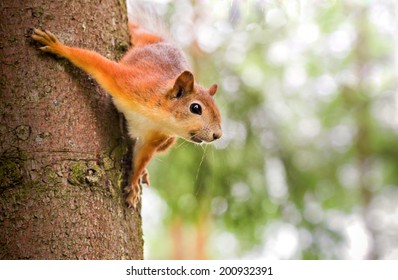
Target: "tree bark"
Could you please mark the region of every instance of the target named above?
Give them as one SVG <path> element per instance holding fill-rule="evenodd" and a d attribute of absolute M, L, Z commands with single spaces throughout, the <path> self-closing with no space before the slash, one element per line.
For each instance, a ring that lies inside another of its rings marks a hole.
<path fill-rule="evenodd" d="M 65 44 L 94 50 L 111 59 L 119 59 L 128 46 L 126 7 L 124 0 L 96 1 L 65 0 L 53 1 L 44 0 L 26 1 L 5 0 L 0 3 L 1 16 L 0 33 L 0 208 L 0 259 L 143 259 L 143 243 L 140 210 L 134 211 L 126 207 L 123 189 L 129 167 L 127 138 L 120 121 L 120 117 L 107 94 L 88 76 L 65 60 L 40 52 L 30 37 L 33 27 L 50 30 Z"/>

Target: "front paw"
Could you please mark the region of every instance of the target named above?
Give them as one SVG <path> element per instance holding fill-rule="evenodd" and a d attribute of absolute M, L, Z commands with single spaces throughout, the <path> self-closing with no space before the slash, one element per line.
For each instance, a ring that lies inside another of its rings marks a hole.
<path fill-rule="evenodd" d="M 43 51 L 46 52 L 54 53 L 54 54 L 62 56 L 62 48 L 63 46 L 58 40 L 51 32 L 46 30 L 44 32 L 38 29 L 34 29 L 33 32 L 32 38 L 36 41 L 37 41 L 43 44 L 44 46 L 39 48 Z"/>
<path fill-rule="evenodd" d="M 129 186 L 124 189 L 126 193 L 128 193 L 126 200 L 128 207 L 131 208 L 137 209 L 137 206 L 139 202 L 141 199 L 141 189 L 139 185 L 137 184 L 133 186 Z"/>

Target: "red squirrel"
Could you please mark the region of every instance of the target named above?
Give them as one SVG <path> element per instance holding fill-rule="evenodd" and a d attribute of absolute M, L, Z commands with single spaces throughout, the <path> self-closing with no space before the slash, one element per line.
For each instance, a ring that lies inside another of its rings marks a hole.
<path fill-rule="evenodd" d="M 133 169 L 130 178 L 130 184 L 124 189 L 128 193 L 127 200 L 128 205 L 135 208 L 140 199 L 141 189 L 141 183 L 149 185 L 149 176 L 146 166 L 156 152 L 165 151 L 174 144 L 177 136 L 194 143 L 211 142 L 222 136 L 220 113 L 214 101 L 213 97 L 217 90 L 217 85 L 213 84 L 209 89 L 197 84 L 181 50 L 163 37 L 149 32 L 137 24 L 129 22 L 129 30 L 132 46 L 119 62 L 112 61 L 93 51 L 63 45 L 51 32 L 34 29 L 32 38 L 44 45 L 39 49 L 65 58 L 89 74 L 113 97 L 113 101 L 117 109 L 124 114 L 127 121 L 128 133 L 136 141 L 134 149 Z"/>

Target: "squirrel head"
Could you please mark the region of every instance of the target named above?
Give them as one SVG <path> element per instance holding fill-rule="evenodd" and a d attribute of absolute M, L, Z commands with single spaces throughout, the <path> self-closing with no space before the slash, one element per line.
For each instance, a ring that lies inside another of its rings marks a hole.
<path fill-rule="evenodd" d="M 197 143 L 207 142 L 211 142 L 221 137 L 222 133 L 221 126 L 221 119 L 219 111 L 214 101 L 213 97 L 217 90 L 217 85 L 215 84 L 211 86 L 208 90 L 199 85 L 195 84 L 193 74 L 189 71 L 184 71 L 177 76 L 171 89 L 167 92 L 166 97 L 170 102 L 170 107 L 169 109 L 175 119 L 176 133 L 181 137 L 189 141 Z"/>

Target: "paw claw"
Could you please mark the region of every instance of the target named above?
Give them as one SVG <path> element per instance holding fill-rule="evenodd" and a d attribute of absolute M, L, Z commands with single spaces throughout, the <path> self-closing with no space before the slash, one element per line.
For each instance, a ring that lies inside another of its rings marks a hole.
<path fill-rule="evenodd" d="M 128 196 L 126 200 L 127 204 L 128 204 L 128 208 L 134 208 L 136 211 L 137 207 L 137 206 L 140 200 L 140 193 L 138 192 L 131 192 Z"/>
<path fill-rule="evenodd" d="M 44 52 L 51 52 L 51 48 L 48 46 L 43 46 L 45 47 L 40 47 L 39 49 Z"/>
<path fill-rule="evenodd" d="M 125 188 L 125 190 L 128 194 L 126 200 L 128 207 L 128 208 L 132 208 L 137 209 L 137 206 L 141 198 L 141 188 L 139 184 L 134 184 L 136 185 L 131 185 Z"/>

